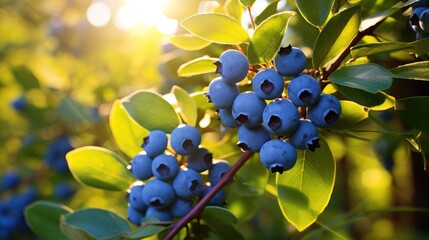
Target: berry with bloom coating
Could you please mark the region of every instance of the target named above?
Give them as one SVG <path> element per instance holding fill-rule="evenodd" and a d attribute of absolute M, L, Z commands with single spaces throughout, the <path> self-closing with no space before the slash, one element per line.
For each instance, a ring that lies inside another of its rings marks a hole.
<path fill-rule="evenodd" d="M 260 126 L 253 128 L 248 128 L 244 126 L 241 126 L 238 130 L 238 140 L 237 146 L 241 148 L 244 151 L 250 150 L 255 152 L 259 152 L 260 149 L 264 143 L 271 139 L 270 134 L 264 127 Z"/>
<path fill-rule="evenodd" d="M 316 126 L 321 127 L 330 127 L 334 125 L 337 121 L 342 111 L 340 102 L 335 96 L 327 94 L 321 94 L 319 101 L 308 109 L 308 117 Z"/>
<path fill-rule="evenodd" d="M 192 203 L 193 202 L 189 200 L 185 200 L 180 198 L 176 198 L 176 199 L 172 205 L 170 207 L 170 211 L 173 216 L 176 217 L 180 218 L 184 216 L 191 211 L 193 207 Z"/>
<path fill-rule="evenodd" d="M 216 206 L 223 207 L 225 204 L 225 191 L 224 193 L 223 189 L 220 189 L 208 203 L 207 205 L 210 206 Z M 202 198 L 208 194 L 213 188 L 213 186 L 205 186 L 201 195 L 200 198 Z"/>
<path fill-rule="evenodd" d="M 197 128 L 189 125 L 183 124 L 182 124 L 175 128 L 172 132 L 170 138 L 171 146 L 176 153 L 183 155 L 187 155 L 198 149 L 199 144 L 200 146 L 201 140 L 201 135 Z"/>
<path fill-rule="evenodd" d="M 275 55 L 274 60 L 274 64 L 276 68 L 279 73 L 286 77 L 292 77 L 296 76 L 302 72 L 305 68 L 307 60 L 305 55 L 299 48 L 293 47 L 289 46 L 280 48 L 279 52 Z"/>
<path fill-rule="evenodd" d="M 424 32 L 429 33 L 429 8 L 428 8 L 420 14 L 419 23 L 420 28 L 424 31 Z"/>
<path fill-rule="evenodd" d="M 163 209 L 167 208 L 174 202 L 175 198 L 175 192 L 173 188 L 170 184 L 158 179 L 152 179 L 146 183 L 143 189 L 142 193 L 144 202 L 147 206 L 151 206 L 156 208 Z"/>
<path fill-rule="evenodd" d="M 254 91 L 259 98 L 269 100 L 274 99 L 280 97 L 283 91 L 284 87 L 284 81 L 281 75 L 276 71 L 272 69 L 265 69 L 258 72 L 254 77 L 252 82 L 252 86 Z"/>
<path fill-rule="evenodd" d="M 131 171 L 134 177 L 135 177 L 140 180 L 146 180 L 153 176 L 152 169 L 151 170 L 152 163 L 152 159 L 148 156 L 147 156 L 145 152 L 142 151 L 137 154 L 132 158 L 131 163 Z"/>
<path fill-rule="evenodd" d="M 262 122 L 262 114 L 264 109 L 266 105 L 265 101 L 261 99 L 257 96 L 255 92 L 247 91 L 238 95 L 234 101 L 232 108 L 232 115 L 240 125 L 245 126 L 250 128 L 259 126 Z"/>
<path fill-rule="evenodd" d="M 221 108 L 223 109 L 219 109 L 219 118 L 222 122 L 223 125 L 230 128 L 238 128 L 240 125 L 234 118 L 232 114 L 232 113 L 231 109 L 225 109 Z"/>
<path fill-rule="evenodd" d="M 235 99 L 239 94 L 239 89 L 237 85 L 233 84 L 229 84 L 224 81 L 221 77 L 218 77 L 211 81 L 208 88 L 208 92 L 204 95 L 209 98 L 209 102 L 212 102 L 216 108 L 220 109 L 223 108 L 231 108 L 232 105 Z"/>
<path fill-rule="evenodd" d="M 318 130 L 316 126 L 310 121 L 306 119 L 302 120 L 301 120 L 297 130 L 293 133 L 291 134 L 289 138 L 289 142 L 298 149 L 308 149 L 311 151 L 315 151 L 315 149 L 320 147 L 319 142 L 318 134 Z"/>
<path fill-rule="evenodd" d="M 172 185 L 177 196 L 183 199 L 190 200 L 197 196 L 201 193 L 203 186 L 202 178 L 198 172 L 190 168 L 189 168 L 185 170 L 180 170 L 176 177 L 173 180 Z"/>
<path fill-rule="evenodd" d="M 141 221 L 145 216 L 144 212 L 142 212 L 134 208 L 130 205 L 129 205 L 127 209 L 127 217 L 130 222 L 137 226 L 139 226 L 141 225 Z"/>
<path fill-rule="evenodd" d="M 265 143 L 262 147 L 260 151 L 260 162 L 268 169 L 273 173 L 277 172 L 281 174 L 285 171 L 289 170 L 295 165 L 297 158 L 297 153 L 296 149 L 293 145 L 286 141 L 277 139 L 273 139 Z"/>
<path fill-rule="evenodd" d="M 187 165 L 188 163 L 188 168 L 194 169 L 195 171 L 202 172 L 207 170 L 212 166 L 213 154 L 203 147 L 201 147 L 189 155 L 186 159 Z"/>
<path fill-rule="evenodd" d="M 137 210 L 142 212 L 146 211 L 147 207 L 148 207 L 143 200 L 143 193 L 144 185 L 142 184 L 138 184 L 131 186 L 131 187 L 128 192 L 128 201 L 131 207 L 132 207 Z"/>
<path fill-rule="evenodd" d="M 173 219 L 173 217 L 169 209 L 161 209 L 154 207 L 148 207 L 147 211 L 146 212 L 146 217 L 153 216 L 157 217 L 160 221 L 172 221 Z"/>
<path fill-rule="evenodd" d="M 288 86 L 288 96 L 293 103 L 298 106 L 305 107 L 315 104 L 318 100 L 320 96 L 321 92 L 321 88 L 318 82 L 315 78 L 307 74 L 303 74 L 296 77 L 291 80 Z"/>
<path fill-rule="evenodd" d="M 240 51 L 231 49 L 226 51 L 221 54 L 218 60 L 214 63 L 217 67 L 215 73 L 220 74 L 224 81 L 230 84 L 234 84 L 239 82 L 243 80 L 247 75 L 249 67 L 249 62 L 246 56 L 242 53 Z"/>
<path fill-rule="evenodd" d="M 179 170 L 179 164 L 176 157 L 171 155 L 163 154 L 159 155 L 153 159 L 151 167 L 154 176 L 159 179 L 164 181 L 168 181 L 173 179 L 177 174 Z"/>
<path fill-rule="evenodd" d="M 168 142 L 168 140 L 167 136 L 165 132 L 161 130 L 152 130 L 149 134 L 149 135 L 144 138 L 142 146 L 146 153 L 150 158 L 154 158 L 158 155 L 162 154 L 165 150 L 167 146 Z"/>
<path fill-rule="evenodd" d="M 218 160 L 220 159 L 216 160 L 215 159 L 213 166 L 209 169 L 209 173 L 208 177 L 211 184 L 211 186 L 215 186 L 220 180 L 222 177 L 231 167 L 228 161 L 224 160 Z"/>
<path fill-rule="evenodd" d="M 263 114 L 263 122 L 266 128 L 269 132 L 278 136 L 283 136 L 292 133 L 298 126 L 300 119 L 300 114 L 296 106 L 288 99 L 276 99 L 268 104 L 265 108 Z"/>

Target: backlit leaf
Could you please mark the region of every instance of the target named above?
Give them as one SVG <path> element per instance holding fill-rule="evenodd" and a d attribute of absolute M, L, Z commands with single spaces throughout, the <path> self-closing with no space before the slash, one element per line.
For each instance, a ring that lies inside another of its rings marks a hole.
<path fill-rule="evenodd" d="M 355 58 L 357 58 L 376 54 L 393 52 L 397 51 L 401 51 L 412 52 L 418 54 L 425 54 L 429 52 L 429 39 L 424 39 L 411 42 L 382 42 L 363 44 L 355 46 L 351 48 L 351 55 Z"/>
<path fill-rule="evenodd" d="M 243 9 L 243 5 L 238 1 L 240 0 L 227 0 L 224 6 L 225 12 L 227 12 L 229 16 L 230 16 L 239 22 L 241 22 L 242 17 L 244 8 Z"/>
<path fill-rule="evenodd" d="M 325 22 L 328 17 L 334 1 L 332 0 L 297 0 L 296 3 L 299 10 L 302 15 L 307 22 L 317 27 L 318 26 L 322 26 Z"/>
<path fill-rule="evenodd" d="M 340 85 L 335 86 L 342 95 L 348 99 L 357 103 L 364 106 L 369 107 L 379 106 L 385 102 L 386 96 L 380 92 L 374 94 L 358 89 Z"/>
<path fill-rule="evenodd" d="M 239 0 L 243 5 L 243 6 L 247 7 L 251 7 L 254 3 L 256 0 Z"/>
<path fill-rule="evenodd" d="M 277 8 L 279 1 L 280 0 L 276 0 L 272 2 L 255 18 L 255 22 L 257 26 L 258 25 L 271 16 L 277 13 Z"/>
<path fill-rule="evenodd" d="M 214 73 L 216 69 L 216 65 L 214 63 L 219 59 L 215 58 L 212 58 L 207 56 L 203 56 L 192 60 L 185 63 L 180 66 L 177 71 L 178 76 L 184 77 L 188 77 L 203 74 L 210 73 Z"/>
<path fill-rule="evenodd" d="M 195 126 L 197 121 L 197 106 L 193 98 L 182 88 L 176 85 L 173 87 L 171 91 L 174 95 L 177 101 L 177 103 L 180 109 L 179 113 L 180 115 L 183 119 L 186 124 L 190 125 Z"/>
<path fill-rule="evenodd" d="M 393 77 L 398 78 L 408 79 L 415 80 L 420 80 L 429 81 L 429 61 L 421 61 L 423 62 L 418 62 L 407 64 L 391 69 L 392 74 L 393 72 Z"/>
<path fill-rule="evenodd" d="M 341 107 L 342 111 L 340 116 L 337 122 L 334 127 L 335 128 L 348 128 L 353 125 L 367 118 L 368 118 L 368 113 L 364 107 L 352 101 L 342 100 L 340 100 Z"/>
<path fill-rule="evenodd" d="M 176 35 L 169 38 L 170 42 L 177 47 L 186 50 L 198 50 L 206 47 L 210 45 L 212 43 L 196 36 L 191 34 L 183 34 L 181 35 Z"/>

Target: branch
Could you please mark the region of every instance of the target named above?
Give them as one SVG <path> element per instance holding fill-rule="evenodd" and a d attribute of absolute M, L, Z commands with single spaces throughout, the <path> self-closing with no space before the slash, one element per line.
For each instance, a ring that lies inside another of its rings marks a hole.
<path fill-rule="evenodd" d="M 170 240 L 184 227 L 191 221 L 199 216 L 205 207 L 209 202 L 216 194 L 220 190 L 231 180 L 236 173 L 245 163 L 249 159 L 253 156 L 254 152 L 250 151 L 246 151 L 237 162 L 233 165 L 229 171 L 224 174 L 220 180 L 207 195 L 203 197 L 193 209 L 186 215 L 180 219 L 174 224 L 173 223 L 172 228 L 169 233 L 165 236 L 164 240 Z"/>

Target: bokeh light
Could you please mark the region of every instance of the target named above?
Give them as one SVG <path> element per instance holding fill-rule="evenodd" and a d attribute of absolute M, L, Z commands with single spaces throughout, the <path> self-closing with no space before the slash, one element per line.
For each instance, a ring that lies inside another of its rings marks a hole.
<path fill-rule="evenodd" d="M 87 16 L 88 20 L 92 25 L 97 27 L 101 27 L 107 24 L 109 21 L 111 17 L 111 11 L 109 7 L 106 3 L 102 2 L 93 2 L 89 7 L 87 11 Z"/>

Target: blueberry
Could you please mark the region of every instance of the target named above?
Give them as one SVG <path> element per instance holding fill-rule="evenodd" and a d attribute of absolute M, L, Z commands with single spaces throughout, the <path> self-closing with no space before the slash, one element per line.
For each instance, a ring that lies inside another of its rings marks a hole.
<path fill-rule="evenodd" d="M 282 75 L 286 77 L 292 77 L 296 76 L 302 72 L 305 68 L 307 60 L 305 55 L 299 48 L 293 47 L 289 46 L 280 48 L 279 52 L 275 55 L 274 60 L 274 64 L 278 72 Z"/>
<path fill-rule="evenodd" d="M 263 121 L 264 125 L 269 132 L 278 136 L 283 136 L 292 133 L 298 126 L 300 119 L 300 113 L 295 105 L 288 99 L 284 99 L 280 98 L 282 99 L 277 99 L 269 103 L 265 108 L 263 114 Z"/>
<path fill-rule="evenodd" d="M 140 180 L 146 180 L 153 176 L 152 170 L 151 165 L 152 167 L 152 162 L 153 160 L 148 156 L 147 156 L 145 152 L 140 152 L 132 158 L 131 163 L 131 169 L 133 176 Z"/>
<path fill-rule="evenodd" d="M 68 138 L 65 136 L 61 136 L 49 144 L 48 148 L 44 154 L 44 161 L 54 169 L 60 172 L 65 172 L 69 171 L 69 170 L 65 156 L 68 152 L 74 149 L 71 145 Z"/>
<path fill-rule="evenodd" d="M 232 108 L 232 114 L 234 118 L 240 125 L 250 127 L 255 127 L 261 125 L 262 121 L 262 114 L 264 109 L 266 105 L 266 102 L 258 97 L 255 92 L 247 91 L 238 95 L 234 101 Z"/>
<path fill-rule="evenodd" d="M 55 184 L 53 192 L 53 196 L 59 199 L 65 200 L 70 198 L 71 197 L 76 193 L 77 189 L 75 186 L 69 183 L 63 182 L 59 182 Z"/>
<path fill-rule="evenodd" d="M 307 149 L 311 151 L 315 151 L 315 149 L 320 147 L 319 142 L 318 134 L 318 130 L 316 126 L 310 121 L 306 119 L 302 120 L 301 120 L 297 130 L 289 136 L 289 141 L 295 148 L 300 149 Z"/>
<path fill-rule="evenodd" d="M 341 105 L 339 101 L 335 96 L 327 94 L 321 94 L 319 101 L 308 109 L 308 117 L 316 126 L 321 127 L 329 127 L 334 125 L 337 121 L 341 113 Z"/>
<path fill-rule="evenodd" d="M 172 205 L 171 204 L 170 210 L 171 214 L 175 217 L 181 218 L 191 211 L 193 207 L 192 203 L 193 202 L 189 200 L 185 200 L 180 198 L 176 198 L 176 199 Z"/>
<path fill-rule="evenodd" d="M 249 67 L 249 62 L 247 58 L 244 54 L 237 50 L 231 50 L 226 51 L 221 54 L 218 60 L 214 63 L 217 67 L 215 73 L 220 74 L 222 78 L 226 83 L 233 84 L 237 83 L 243 80 L 247 75 Z"/>
<path fill-rule="evenodd" d="M 274 99 L 280 97 L 283 91 L 284 87 L 284 81 L 281 75 L 276 71 L 272 69 L 265 69 L 258 72 L 254 77 L 252 82 L 252 86 L 254 91 L 259 98 L 269 100 Z"/>
<path fill-rule="evenodd" d="M 132 223 L 137 226 L 140 226 L 141 224 L 142 219 L 145 217 L 145 213 L 138 210 L 134 208 L 130 205 L 129 205 L 127 209 L 127 212 L 128 220 Z"/>
<path fill-rule="evenodd" d="M 20 182 L 20 177 L 17 171 L 14 171 L 10 170 L 6 172 L 3 174 L 0 184 L 0 190 L 5 189 L 11 189 L 17 186 Z"/>
<path fill-rule="evenodd" d="M 209 152 L 206 148 L 202 147 L 193 152 L 188 157 L 187 155 L 186 161 L 188 165 L 188 169 L 189 168 L 193 169 L 198 172 L 202 172 L 208 170 L 212 165 L 213 156 L 211 152 Z"/>
<path fill-rule="evenodd" d="M 128 191 L 128 201 L 131 207 L 141 212 L 145 212 L 148 207 L 144 201 L 143 200 L 143 193 L 144 185 L 142 184 L 133 184 Z"/>
<path fill-rule="evenodd" d="M 217 206 L 221 207 L 225 206 L 225 193 L 221 188 L 208 203 L 207 205 L 210 206 Z M 208 194 L 213 188 L 213 186 L 205 186 L 202 193 L 200 197 L 202 198 Z"/>
<path fill-rule="evenodd" d="M 419 23 L 420 28 L 427 33 L 429 33 L 429 8 L 428 8 L 420 14 Z"/>
<path fill-rule="evenodd" d="M 297 158 L 297 153 L 296 149 L 293 145 L 286 141 L 277 139 L 275 139 L 267 142 L 263 145 L 260 151 L 260 162 L 268 169 L 273 173 L 277 172 L 281 174 L 285 171 L 289 170 L 295 165 Z"/>
<path fill-rule="evenodd" d="M 166 134 L 164 131 L 160 130 L 152 130 L 149 134 L 149 135 L 144 138 L 143 141 L 142 147 L 150 158 L 154 158 L 158 155 L 163 154 L 166 149 L 168 143 L 168 139 Z"/>
<path fill-rule="evenodd" d="M 215 107 L 219 109 L 224 108 L 231 108 L 235 98 L 239 95 L 239 89 L 237 85 L 233 84 L 229 84 L 224 81 L 221 77 L 218 77 L 211 81 L 208 87 L 208 91 L 205 95 L 208 97 L 209 101 L 213 103 Z"/>
<path fill-rule="evenodd" d="M 171 145 L 171 146 L 176 153 L 183 155 L 187 155 L 198 149 L 199 144 L 200 146 L 201 140 L 201 135 L 198 129 L 195 127 L 188 125 L 182 124 L 175 128 L 172 132 L 170 137 Z"/>
<path fill-rule="evenodd" d="M 270 134 L 264 127 L 260 126 L 253 128 L 248 128 L 244 126 L 241 126 L 238 130 L 238 141 L 237 146 L 241 148 L 244 151 L 250 150 L 256 152 L 258 152 L 262 146 L 265 142 L 271 139 Z"/>
<path fill-rule="evenodd" d="M 176 177 L 173 180 L 172 185 L 176 194 L 178 197 L 183 199 L 190 200 L 197 196 L 201 193 L 203 186 L 202 179 L 199 173 L 192 169 L 188 168 L 186 169 L 180 170 Z"/>
<path fill-rule="evenodd" d="M 152 166 L 151 167 L 153 175 L 157 178 L 164 181 L 168 181 L 173 179 L 177 174 L 179 170 L 179 164 L 177 158 L 174 156 L 165 154 L 161 154 L 154 158 L 152 162 Z"/>
<path fill-rule="evenodd" d="M 298 106 L 303 107 L 307 107 L 316 103 L 320 96 L 321 92 L 321 88 L 318 82 L 315 78 L 307 74 L 303 74 L 296 77 L 291 80 L 288 86 L 288 96 L 293 103 Z"/>
<path fill-rule="evenodd" d="M 173 188 L 170 184 L 158 179 L 152 179 L 146 183 L 143 189 L 142 193 L 144 202 L 147 206 L 151 206 L 156 208 L 163 209 L 167 208 L 174 202 L 175 198 L 175 193 Z"/>
<path fill-rule="evenodd" d="M 23 96 L 21 96 L 13 100 L 10 104 L 12 107 L 13 108 L 18 111 L 24 111 L 27 107 L 28 104 L 26 98 Z"/>
<path fill-rule="evenodd" d="M 425 7 L 429 7 L 429 0 L 422 0 L 418 1 L 414 3 L 411 4 L 412 8 Z"/>
<path fill-rule="evenodd" d="M 209 169 L 209 173 L 208 177 L 211 184 L 211 186 L 215 186 L 220 180 L 222 177 L 231 167 L 228 161 L 217 159 L 219 160 L 215 160 L 213 166 Z"/>
<path fill-rule="evenodd" d="M 410 26 L 414 31 L 418 33 L 423 31 L 420 26 L 420 16 L 423 12 L 427 10 L 429 8 L 423 7 L 419 7 L 413 9 L 411 14 L 409 18 L 409 22 Z"/>
<path fill-rule="evenodd" d="M 160 209 L 153 207 L 149 207 L 146 212 L 146 217 L 153 216 L 157 217 L 160 221 L 172 221 L 173 219 L 173 217 L 169 209 Z"/>
<path fill-rule="evenodd" d="M 223 109 L 219 109 L 219 118 L 224 126 L 231 128 L 238 128 L 240 125 L 234 118 L 232 114 L 232 113 L 231 109 L 225 109 L 221 108 Z"/>

